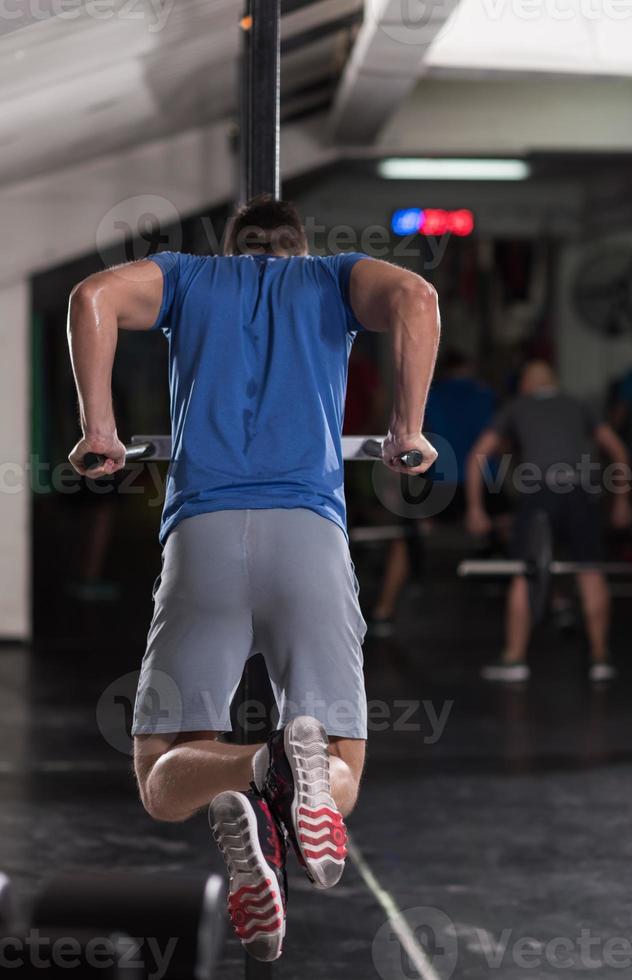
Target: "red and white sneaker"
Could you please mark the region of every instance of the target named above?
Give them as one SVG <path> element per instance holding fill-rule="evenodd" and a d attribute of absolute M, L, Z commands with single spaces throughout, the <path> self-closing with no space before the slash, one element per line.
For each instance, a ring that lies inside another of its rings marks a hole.
<path fill-rule="evenodd" d="M 258 960 L 271 961 L 280 957 L 285 932 L 287 885 L 285 871 L 286 846 L 267 803 L 257 792 L 225 791 L 214 798 L 209 809 L 209 822 L 214 836 L 224 857 L 230 877 L 228 910 L 235 931 L 248 953 Z"/>
<path fill-rule="evenodd" d="M 315 886 L 324 889 L 334 886 L 340 879 L 345 865 L 347 834 L 343 819 L 331 795 L 330 782 L 328 740 L 324 727 L 317 719 L 307 716 L 299 716 L 283 728 L 273 733 L 267 744 L 267 752 L 260 750 L 259 758 L 254 760 L 255 782 L 268 802 L 273 813 L 282 824 L 308 876 Z"/>

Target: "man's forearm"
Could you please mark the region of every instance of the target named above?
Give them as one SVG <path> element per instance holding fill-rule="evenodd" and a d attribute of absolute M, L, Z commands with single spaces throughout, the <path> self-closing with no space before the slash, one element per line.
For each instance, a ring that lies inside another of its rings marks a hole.
<path fill-rule="evenodd" d="M 111 381 L 118 334 L 118 326 L 115 312 L 108 303 L 103 289 L 94 289 L 84 284 L 73 291 L 70 301 L 68 319 L 68 342 L 78 396 L 82 429 L 84 434 L 94 439 L 111 437 L 116 431 L 112 402 Z"/>
<path fill-rule="evenodd" d="M 423 283 L 413 289 L 403 289 L 393 302 L 390 332 L 393 358 L 393 411 L 390 426 L 391 432 L 397 436 L 412 435 L 421 431 L 428 393 L 435 367 L 440 335 L 440 320 L 436 294 L 430 286 Z"/>
<path fill-rule="evenodd" d="M 469 510 L 475 510 L 482 509 L 484 505 L 483 500 L 483 480 L 482 467 L 487 458 L 475 449 L 470 454 L 467 460 L 466 467 L 466 504 Z"/>

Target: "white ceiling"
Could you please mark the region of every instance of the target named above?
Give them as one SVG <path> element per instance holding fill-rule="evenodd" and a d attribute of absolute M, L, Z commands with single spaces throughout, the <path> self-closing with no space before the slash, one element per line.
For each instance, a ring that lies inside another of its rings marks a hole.
<path fill-rule="evenodd" d="M 625 0 L 502 0 L 462 0 L 434 40 L 426 59 L 426 66 L 454 69 L 472 69 L 506 72 L 569 73 L 583 75 L 632 75 L 632 5 Z"/>

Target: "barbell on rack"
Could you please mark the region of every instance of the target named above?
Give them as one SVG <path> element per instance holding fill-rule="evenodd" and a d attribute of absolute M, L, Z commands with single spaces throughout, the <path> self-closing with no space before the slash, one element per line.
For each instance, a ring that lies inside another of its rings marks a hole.
<path fill-rule="evenodd" d="M 534 622 L 540 622 L 548 610 L 551 593 L 553 577 L 576 575 L 597 570 L 607 576 L 632 576 L 632 562 L 583 562 L 554 560 L 552 532 L 548 516 L 544 511 L 536 511 L 533 516 L 529 530 L 526 560 L 479 559 L 461 561 L 457 568 L 457 575 L 462 578 L 511 578 L 522 575 L 527 579 L 531 612 Z"/>

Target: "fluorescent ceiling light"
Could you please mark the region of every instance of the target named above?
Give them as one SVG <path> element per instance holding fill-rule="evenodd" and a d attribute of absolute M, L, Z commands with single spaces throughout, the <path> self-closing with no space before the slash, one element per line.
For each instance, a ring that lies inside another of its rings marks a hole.
<path fill-rule="evenodd" d="M 411 180 L 477 180 L 514 181 L 527 179 L 530 175 L 530 167 L 525 161 L 515 159 L 405 158 L 387 158 L 378 163 L 378 171 L 381 177 L 388 179 Z"/>
<path fill-rule="evenodd" d="M 632 18 L 628 0 L 502 0 L 461 0 L 436 36 L 425 59 L 425 66 L 462 69 L 632 76 Z"/>

